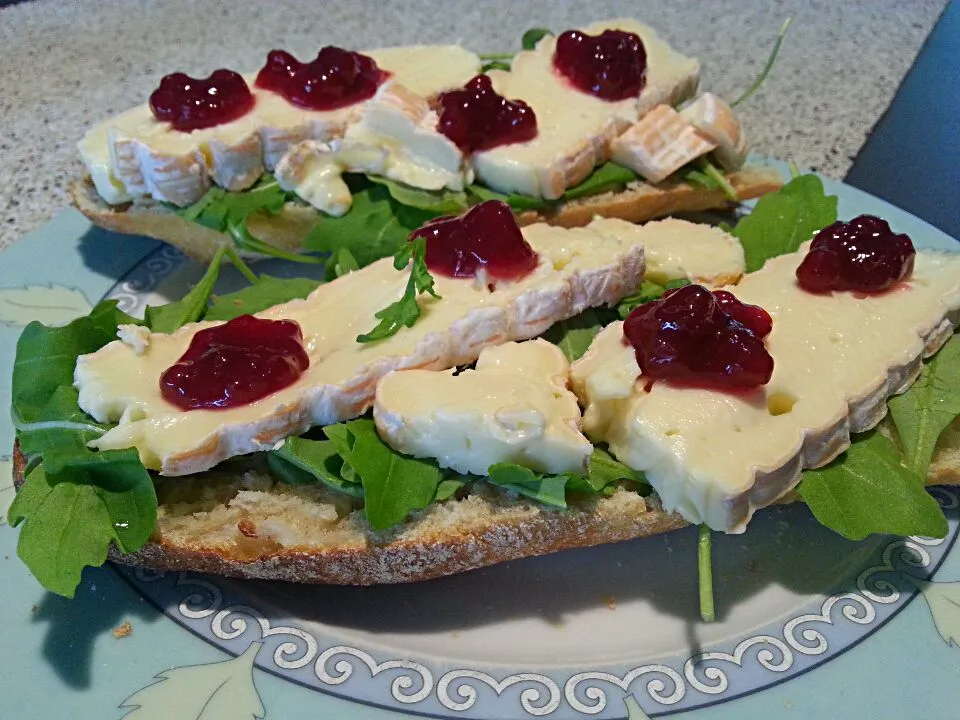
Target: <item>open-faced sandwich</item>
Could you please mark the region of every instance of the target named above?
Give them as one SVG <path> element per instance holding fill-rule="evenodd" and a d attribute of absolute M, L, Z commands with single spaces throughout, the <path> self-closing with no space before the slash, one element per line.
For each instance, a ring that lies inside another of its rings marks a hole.
<path fill-rule="evenodd" d="M 698 93 L 700 63 L 674 50 L 646 24 L 618 19 L 555 35 L 545 31 L 529 31 L 517 56 L 489 61 L 459 46 L 414 46 L 355 52 L 325 46 L 313 61 L 301 62 L 281 49 L 271 52 L 257 73 L 245 76 L 221 68 L 204 80 L 177 73 L 164 77 L 145 104 L 96 124 L 78 145 L 88 175 L 71 186 L 74 204 L 97 225 L 119 232 L 153 237 L 174 244 L 194 258 L 209 262 L 218 247 L 231 243 L 245 255 L 269 254 L 295 259 L 299 251 L 329 253 L 347 245 L 361 266 L 393 253 L 413 230 L 432 217 L 459 213 L 484 200 L 498 199 L 508 204 L 523 224 L 542 222 L 568 227 L 587 225 L 596 214 L 638 222 L 678 212 L 710 209 L 762 195 L 780 186 L 780 176 L 769 168 L 745 166 L 749 143 L 730 104 L 711 93 Z"/>
<path fill-rule="evenodd" d="M 815 176 L 798 176 L 728 230 L 671 219 L 639 225 L 604 218 L 572 230 L 539 222 L 521 227 L 508 205 L 494 200 L 416 229 L 395 256 L 360 268 L 334 259 L 336 279 L 322 284 L 255 276 L 229 247 L 221 249 L 202 281 L 183 299 L 132 318 L 107 301 L 64 328 L 28 325 L 18 344 L 13 381 L 19 491 L 9 511 L 10 522 L 23 525 L 17 550 L 43 585 L 72 595 L 84 566 L 115 560 L 147 566 L 316 583 L 376 584 L 427 579 L 521 557 L 655 534 L 693 523 L 708 531 L 743 532 L 756 509 L 802 498 L 821 522 L 852 539 L 878 532 L 943 536 L 947 520 L 924 484 L 960 481 L 960 434 L 954 422 L 960 347 L 952 335 L 960 313 L 960 254 L 919 250 L 882 220 L 865 216 L 838 223 L 835 203 Z M 210 299 L 225 253 L 251 278 L 250 288 Z"/>

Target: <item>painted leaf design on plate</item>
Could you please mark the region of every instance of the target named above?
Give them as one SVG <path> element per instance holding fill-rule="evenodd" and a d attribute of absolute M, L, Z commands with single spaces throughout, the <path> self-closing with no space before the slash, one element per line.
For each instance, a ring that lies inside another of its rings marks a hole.
<path fill-rule="evenodd" d="M 6 525 L 6 519 L 7 511 L 15 495 L 13 483 L 13 464 L 9 457 L 5 456 L 0 456 L 0 526 Z"/>
<path fill-rule="evenodd" d="M 951 646 L 960 647 L 960 581 L 952 582 L 934 582 L 918 579 L 908 575 L 904 575 L 905 579 L 918 588 L 926 601 L 936 628 L 944 642 Z"/>
<path fill-rule="evenodd" d="M 265 710 L 255 686 L 252 673 L 254 660 L 261 646 L 262 642 L 253 642 L 243 654 L 229 660 L 214 663 L 174 668 L 160 673 L 156 677 L 159 681 L 141 689 L 125 700 L 121 708 L 135 708 L 124 716 L 124 720 L 227 720 L 261 719 L 265 717 Z"/>
<path fill-rule="evenodd" d="M 628 715 L 628 720 L 650 720 L 649 716 L 643 711 L 635 697 L 633 695 L 629 695 L 624 698 L 624 703 L 627 709 Z"/>
<path fill-rule="evenodd" d="M 83 293 L 78 289 L 59 285 L 49 284 L 0 289 L 0 326 L 23 327 L 31 321 L 37 320 L 47 325 L 61 325 L 90 313 L 92 306 Z"/>

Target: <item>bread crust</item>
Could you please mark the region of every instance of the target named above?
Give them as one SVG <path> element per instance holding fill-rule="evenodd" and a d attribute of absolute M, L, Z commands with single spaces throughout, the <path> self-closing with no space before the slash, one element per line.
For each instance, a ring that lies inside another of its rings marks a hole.
<path fill-rule="evenodd" d="M 549 211 L 524 211 L 517 216 L 521 225 L 543 222 L 564 227 L 586 226 L 595 216 L 617 218 L 637 223 L 681 212 L 693 212 L 728 207 L 731 203 L 722 191 L 693 186 L 675 179 L 655 186 L 637 182 L 620 191 L 601 194 L 565 203 Z M 183 218 L 163 205 L 153 202 L 112 206 L 101 200 L 89 176 L 72 182 L 69 189 L 74 206 L 95 225 L 117 233 L 150 237 L 173 245 L 198 262 L 208 262 L 220 246 L 234 244 L 228 235 Z M 287 251 L 299 250 L 303 240 L 317 222 L 317 212 L 312 208 L 290 203 L 276 216 L 255 212 L 248 220 L 248 227 L 253 235 L 271 245 Z M 748 167 L 727 176 L 741 199 L 748 201 L 782 187 L 783 179 L 776 169 L 765 167 Z"/>
<path fill-rule="evenodd" d="M 362 585 L 406 583 L 442 577 L 508 561 L 570 549 L 623 541 L 669 532 L 689 525 L 679 514 L 664 512 L 655 494 L 644 498 L 623 490 L 612 498 L 597 499 L 561 512 L 522 501 L 515 502 L 522 512 L 506 511 L 507 503 L 486 499 L 474 501 L 489 506 L 484 521 L 471 523 L 466 529 L 456 525 L 427 526 L 423 531 L 378 535 L 366 529 L 362 541 L 327 547 L 282 544 L 266 541 L 225 542 L 213 538 L 186 542 L 176 537 L 162 516 L 150 540 L 138 551 L 124 555 L 111 545 L 108 558 L 117 563 L 168 571 L 189 571 L 252 579 L 279 580 L 312 584 Z M 960 485 L 960 465 L 952 459 L 957 450 L 945 449 L 935 459 L 927 479 L 928 485 Z M 14 483 L 18 488 L 22 483 L 26 460 L 15 443 L 13 458 Z M 792 491 L 776 502 L 789 503 L 800 501 L 798 493 Z M 404 528 L 422 521 L 414 517 Z M 240 526 L 237 537 L 250 531 Z"/>

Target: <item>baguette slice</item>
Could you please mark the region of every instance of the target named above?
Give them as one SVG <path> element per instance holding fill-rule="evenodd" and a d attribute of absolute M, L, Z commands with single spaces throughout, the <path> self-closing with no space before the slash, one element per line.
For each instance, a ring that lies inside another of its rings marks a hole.
<path fill-rule="evenodd" d="M 570 201 L 547 211 L 525 211 L 519 214 L 520 224 L 526 225 L 541 221 L 564 227 L 586 226 L 595 216 L 618 218 L 636 223 L 680 212 L 693 212 L 727 207 L 731 203 L 722 191 L 693 186 L 675 179 L 655 186 L 640 182 L 633 183 L 621 191 L 611 192 Z M 162 204 L 150 201 L 142 203 L 111 206 L 99 197 L 89 176 L 71 183 L 70 192 L 74 206 L 95 225 L 117 233 L 150 237 L 173 245 L 198 262 L 208 262 L 219 246 L 233 243 L 228 235 L 183 218 Z M 257 212 L 248 218 L 248 228 L 254 236 L 282 250 L 293 251 L 300 249 L 304 238 L 317 222 L 319 215 L 312 207 L 291 203 L 276 217 Z M 727 176 L 740 198 L 745 200 L 759 197 L 780 187 L 784 181 L 776 169 L 764 167 L 748 167 Z"/>
<path fill-rule="evenodd" d="M 554 510 L 523 499 L 482 489 L 462 499 L 452 499 L 432 506 L 410 518 L 404 525 L 382 533 L 371 531 L 354 500 L 318 485 L 294 487 L 276 482 L 263 467 L 255 467 L 244 461 L 226 465 L 220 470 L 191 478 L 161 479 L 158 485 L 159 511 L 157 525 L 149 542 L 135 553 L 123 554 L 111 546 L 109 558 L 118 563 L 162 570 L 203 572 L 234 577 L 318 584 L 365 585 L 412 582 L 446 576 L 504 562 L 579 547 L 586 547 L 666 533 L 688 525 L 678 514 L 664 512 L 656 493 L 645 498 L 624 489 L 611 496 L 572 503 L 567 511 Z M 943 433 L 927 477 L 927 485 L 960 485 L 960 418 Z M 14 445 L 14 482 L 20 486 L 27 460 Z M 794 491 L 777 502 L 788 503 L 801 499 Z"/>

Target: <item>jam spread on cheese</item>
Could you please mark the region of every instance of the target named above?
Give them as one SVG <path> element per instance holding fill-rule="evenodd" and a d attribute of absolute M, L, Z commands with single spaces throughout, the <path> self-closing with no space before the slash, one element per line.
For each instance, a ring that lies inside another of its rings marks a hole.
<path fill-rule="evenodd" d="M 887 222 L 872 215 L 861 215 L 848 222 L 835 222 L 817 233 L 812 242 L 808 253 L 797 269 L 796 274 L 799 285 L 810 292 L 823 293 L 835 290 L 868 293 L 882 292 L 909 278 L 913 271 L 916 252 L 910 238 L 904 234 L 893 233 Z"/>
<path fill-rule="evenodd" d="M 303 64 L 286 51 L 274 50 L 268 54 L 266 64 L 259 72 L 255 83 L 257 87 L 279 94 L 295 106 L 309 110 L 332 110 L 348 106 L 372 97 L 381 83 L 388 77 L 388 73 L 382 71 L 371 57 L 332 46 L 326 46 L 320 50 L 315 60 Z"/>
<path fill-rule="evenodd" d="M 429 222 L 411 234 L 410 239 L 426 237 L 426 262 L 429 270 L 451 277 L 463 278 L 476 277 L 482 270 L 489 279 L 516 280 L 530 273 L 538 264 L 538 255 L 526 241 L 509 206 L 499 201 L 486 201 L 475 206 L 459 217 L 443 217 Z"/>
<path fill-rule="evenodd" d="M 744 304 L 727 291 L 711 291 L 699 285 L 690 285 L 666 292 L 660 300 L 641 305 L 630 313 L 623 325 L 624 338 L 635 350 L 637 363 L 648 380 L 668 380 L 680 385 L 735 391 L 751 389 L 768 383 L 773 370 L 773 359 L 764 346 L 763 339 L 772 329 L 772 321 L 768 313 L 759 307 Z"/>
<path fill-rule="evenodd" d="M 638 96 L 645 86 L 647 63 L 646 51 L 638 35 L 618 30 L 606 30 L 596 37 L 576 30 L 571 30 L 559 35 L 553 60 L 554 68 L 576 88 L 581 91 L 607 101 L 616 101 Z"/>
<path fill-rule="evenodd" d="M 210 127 L 229 122 L 243 116 L 254 107 L 254 98 L 242 76 L 230 70 L 218 69 L 205 79 L 195 79 L 183 73 L 175 73 L 163 77 L 158 88 L 150 95 L 149 103 L 152 113 L 157 120 L 170 123 L 175 130 L 187 132 Z"/>
<path fill-rule="evenodd" d="M 225 409 L 252 403 L 288 386 L 297 380 L 309 366 L 309 359 L 305 350 L 300 326 L 295 321 L 259 319 L 251 315 L 242 315 L 222 325 L 201 330 L 195 334 L 188 348 L 175 364 L 163 372 L 160 379 L 161 394 L 167 401 L 184 410 L 201 409 Z"/>
<path fill-rule="evenodd" d="M 445 92 L 440 95 L 438 101 L 439 122 L 436 129 L 452 141 L 466 154 L 533 139 L 538 134 L 537 121 L 533 110 L 525 102 L 508 100 L 494 91 L 490 77 L 478 74 L 461 89 Z"/>

